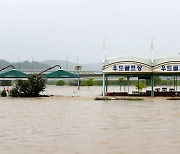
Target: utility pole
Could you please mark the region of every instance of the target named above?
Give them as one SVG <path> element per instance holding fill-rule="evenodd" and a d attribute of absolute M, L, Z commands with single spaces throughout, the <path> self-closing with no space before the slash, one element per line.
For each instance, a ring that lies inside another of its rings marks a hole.
<path fill-rule="evenodd" d="M 32 74 L 33 72 L 33 57 L 31 55 L 32 61 Z"/>
<path fill-rule="evenodd" d="M 104 51 L 103 56 L 103 65 L 106 60 L 106 46 L 105 37 L 103 40 L 103 53 Z"/>
<path fill-rule="evenodd" d="M 151 66 L 153 70 L 154 62 L 154 52 L 153 54 L 154 50 L 153 52 L 154 49 L 153 38 L 151 40 Z M 154 77 L 155 76 L 151 75 L 151 96 L 154 97 Z"/>
<path fill-rule="evenodd" d="M 80 71 L 82 66 L 78 64 L 78 56 L 76 56 L 77 60 L 77 65 L 75 66 L 75 70 L 77 70 L 78 76 L 78 81 L 77 86 L 78 84 L 78 90 L 80 90 L 80 80 L 79 73 L 80 75 L 79 71 Z"/>
<path fill-rule="evenodd" d="M 78 61 L 78 56 L 76 56 L 77 60 L 77 67 L 78 75 L 79 77 L 79 68 L 80 70 L 79 66 Z M 80 90 L 80 81 L 78 77 L 78 83 L 77 82 L 78 86 L 78 90 Z"/>
<path fill-rule="evenodd" d="M 20 56 L 19 58 L 19 72 L 20 70 Z"/>
<path fill-rule="evenodd" d="M 68 58 L 70 57 L 66 57 L 66 71 L 68 71 Z"/>
<path fill-rule="evenodd" d="M 154 50 L 153 37 L 151 40 L 151 63 L 153 67 L 154 59 Z"/>

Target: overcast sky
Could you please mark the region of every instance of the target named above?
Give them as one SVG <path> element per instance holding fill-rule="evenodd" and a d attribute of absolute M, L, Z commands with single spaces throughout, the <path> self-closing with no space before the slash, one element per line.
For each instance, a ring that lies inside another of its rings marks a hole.
<path fill-rule="evenodd" d="M 27 60 L 31 61 L 33 56 L 34 60 L 39 61 L 49 59 L 65 60 L 68 56 L 69 61 L 73 61 L 76 62 L 76 58 L 78 55 L 79 63 L 90 63 L 102 61 L 103 53 L 103 39 L 105 36 L 106 42 L 107 57 L 127 56 L 127 55 L 150 58 L 151 57 L 150 46 L 151 38 L 154 37 L 154 53 L 155 57 L 163 57 L 172 55 L 177 56 L 180 51 L 180 0 L 0 0 L 0 59 L 5 59 L 9 61 L 19 61 L 19 56 L 22 61 Z"/>

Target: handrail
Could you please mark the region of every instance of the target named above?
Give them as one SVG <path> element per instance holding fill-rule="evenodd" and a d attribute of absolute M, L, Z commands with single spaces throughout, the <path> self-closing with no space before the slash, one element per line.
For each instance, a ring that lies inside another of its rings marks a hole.
<path fill-rule="evenodd" d="M 12 67 L 14 69 L 16 68 L 12 65 L 9 65 L 5 67 L 0 70 L 1 71 L 2 71 L 10 67 Z"/>
<path fill-rule="evenodd" d="M 61 66 L 60 65 L 56 65 L 54 66 L 49 68 L 39 73 L 38 75 L 41 75 L 43 73 L 56 67 L 59 67 L 61 70 Z"/>

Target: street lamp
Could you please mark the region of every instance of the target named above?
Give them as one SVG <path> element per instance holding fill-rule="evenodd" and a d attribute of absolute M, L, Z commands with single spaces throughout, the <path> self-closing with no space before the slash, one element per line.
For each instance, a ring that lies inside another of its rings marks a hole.
<path fill-rule="evenodd" d="M 80 83 L 79 74 L 79 70 L 81 70 L 81 67 L 78 63 L 78 56 L 76 56 L 77 60 L 77 66 L 74 68 L 77 70 L 78 74 L 78 84 L 77 82 L 78 86 L 78 90 L 80 90 Z"/>

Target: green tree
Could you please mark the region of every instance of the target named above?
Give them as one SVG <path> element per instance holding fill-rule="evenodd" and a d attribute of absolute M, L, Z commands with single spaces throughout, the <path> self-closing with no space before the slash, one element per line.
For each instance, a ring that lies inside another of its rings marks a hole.
<path fill-rule="evenodd" d="M 162 79 L 161 80 L 160 76 L 154 76 L 154 86 L 161 85 L 163 84 Z M 149 86 L 151 86 L 151 79 L 146 79 L 146 84 Z"/>
<path fill-rule="evenodd" d="M 151 79 L 146 79 L 146 84 L 147 86 L 151 86 Z"/>
<path fill-rule="evenodd" d="M 3 97 L 7 97 L 7 94 L 5 88 L 4 88 L 1 93 L 2 98 Z"/>
<path fill-rule="evenodd" d="M 14 88 L 10 91 L 10 95 L 14 97 L 38 97 L 40 94 L 40 92 L 44 91 L 46 86 L 46 79 L 41 75 L 36 74 L 32 74 L 28 76 L 28 80 L 22 81 L 24 80 L 17 80 L 17 81 Z"/>
<path fill-rule="evenodd" d="M 88 85 L 88 89 L 89 91 L 89 86 L 93 86 L 94 78 L 88 78 L 88 81 L 87 79 L 85 83 L 86 85 L 87 87 Z"/>
<path fill-rule="evenodd" d="M 56 86 L 64 86 L 65 85 L 65 81 L 61 80 L 60 80 L 56 82 Z"/>
<path fill-rule="evenodd" d="M 119 78 L 118 80 L 119 82 L 120 90 L 121 92 L 121 87 L 123 82 L 123 78 Z"/>
<path fill-rule="evenodd" d="M 154 78 L 154 82 L 155 86 L 160 85 L 161 85 L 162 81 L 160 77 L 159 76 L 155 76 Z"/>
<path fill-rule="evenodd" d="M 137 89 L 139 89 L 137 90 L 141 92 L 143 88 L 146 88 L 147 87 L 145 83 L 141 81 L 138 83 L 139 82 L 135 83 L 136 90 Z"/>

